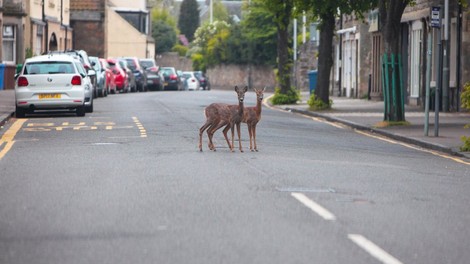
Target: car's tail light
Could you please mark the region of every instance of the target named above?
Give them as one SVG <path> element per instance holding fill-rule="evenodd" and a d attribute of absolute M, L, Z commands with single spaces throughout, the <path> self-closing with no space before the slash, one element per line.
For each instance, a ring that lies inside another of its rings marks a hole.
<path fill-rule="evenodd" d="M 22 76 L 20 78 L 19 76 L 17 83 L 18 83 L 18 87 L 22 87 L 30 85 L 29 84 L 29 83 L 26 77 Z"/>
<path fill-rule="evenodd" d="M 71 81 L 71 84 L 74 85 L 81 85 L 82 81 L 82 78 L 80 76 L 76 75 L 75 77 L 74 75 Z"/>
<path fill-rule="evenodd" d="M 153 66 L 153 67 L 150 68 L 150 71 L 154 72 L 158 72 L 158 68 Z"/>
<path fill-rule="evenodd" d="M 177 75 L 173 74 L 171 76 L 170 74 L 170 79 L 173 80 L 177 80 Z"/>

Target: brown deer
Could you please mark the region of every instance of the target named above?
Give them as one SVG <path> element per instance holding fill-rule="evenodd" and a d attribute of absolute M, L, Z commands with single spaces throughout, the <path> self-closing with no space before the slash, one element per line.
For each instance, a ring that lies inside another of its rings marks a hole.
<path fill-rule="evenodd" d="M 238 117 L 234 113 L 233 106 L 223 103 L 213 103 L 206 107 L 205 110 L 206 121 L 204 125 L 199 129 L 199 150 L 202 151 L 202 136 L 203 132 L 207 129 L 207 133 L 209 141 L 208 146 L 210 150 L 216 151 L 215 147 L 212 141 L 213 135 L 217 129 L 221 128 L 223 126 L 227 126 L 224 130 L 224 136 L 231 151 L 233 151 L 233 139 L 234 135 L 233 128 L 235 124 L 234 120 L 235 121 L 240 120 L 238 124 L 238 128 L 243 116 L 243 104 L 244 96 L 247 90 L 247 86 L 243 89 L 238 88 L 238 86 L 235 86 L 235 90 L 237 93 L 239 105 L 234 105 L 238 108 L 236 109 L 241 108 L 241 113 L 238 113 Z M 229 128 L 232 128 L 232 145 L 227 136 L 227 132 Z M 239 139 L 240 141 L 240 128 L 238 131 Z M 240 150 L 241 148 L 241 142 L 240 144 Z"/>
<path fill-rule="evenodd" d="M 243 119 L 244 113 L 244 96 L 248 89 L 247 85 L 243 89 L 239 89 L 236 85 L 235 90 L 237 93 L 239 104 L 237 105 L 228 105 L 229 114 L 230 118 L 222 118 L 219 124 L 215 127 L 210 128 L 207 133 L 212 139 L 213 134 L 219 129 L 224 126 L 223 134 L 227 141 L 227 133 L 229 129 L 231 129 L 232 139 L 231 144 L 229 144 L 230 148 L 233 153 L 234 149 L 234 129 L 236 125 L 237 131 L 239 144 L 239 148 L 240 152 L 243 152 L 241 141 L 241 136 L 240 125 Z M 223 117 L 227 115 L 227 113 L 223 113 Z"/>
<path fill-rule="evenodd" d="M 253 151 L 258 151 L 256 143 L 256 126 L 259 121 L 260 121 L 261 117 L 262 101 L 263 101 L 264 93 L 266 87 L 261 90 L 257 90 L 256 88 L 253 88 L 256 94 L 257 99 L 257 103 L 256 106 L 252 107 L 245 107 L 244 112 L 243 122 L 247 124 L 248 128 L 249 135 L 250 141 L 250 150 Z M 253 143 L 252 145 L 252 141 L 253 139 Z M 254 149 L 253 147 L 254 144 Z"/>

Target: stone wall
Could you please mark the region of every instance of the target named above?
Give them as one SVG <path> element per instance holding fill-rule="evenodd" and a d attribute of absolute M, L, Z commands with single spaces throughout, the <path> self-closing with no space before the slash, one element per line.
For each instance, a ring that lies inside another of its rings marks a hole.
<path fill-rule="evenodd" d="M 236 85 L 241 86 L 248 85 L 250 70 L 248 66 L 232 65 L 221 65 L 214 68 L 208 69 L 206 73 L 207 77 L 209 78 L 212 89 L 232 89 Z M 258 88 L 267 87 L 267 91 L 274 92 L 275 82 L 275 77 L 273 68 L 265 66 L 252 66 L 251 73 L 252 86 Z M 185 71 L 192 71 L 192 63 L 189 58 L 181 57 L 175 52 L 169 52 L 167 53 L 156 55 L 156 61 L 159 66 L 166 67 L 174 67 L 178 70 Z"/>

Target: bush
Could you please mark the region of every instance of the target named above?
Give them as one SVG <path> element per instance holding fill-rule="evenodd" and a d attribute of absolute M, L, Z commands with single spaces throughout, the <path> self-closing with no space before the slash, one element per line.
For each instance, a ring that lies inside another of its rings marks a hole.
<path fill-rule="evenodd" d="M 291 87 L 287 93 L 288 94 L 282 94 L 280 90 L 280 88 L 276 88 L 273 96 L 271 100 L 271 103 L 275 105 L 294 104 L 300 99 L 300 92 L 296 90 L 297 89 Z"/>
<path fill-rule="evenodd" d="M 175 45 L 172 49 L 173 52 L 177 52 L 179 55 L 180 56 L 186 56 L 188 49 L 189 48 L 183 45 Z"/>
<path fill-rule="evenodd" d="M 191 55 L 191 58 L 193 66 L 193 70 L 196 71 L 206 71 L 206 68 L 204 62 L 204 56 L 200 53 L 195 53 Z"/>
<path fill-rule="evenodd" d="M 470 83 L 466 83 L 461 94 L 461 107 L 470 110 Z M 465 152 L 470 151 L 470 137 L 462 136 L 461 139 L 463 141 L 464 145 L 460 147 L 460 150 Z M 470 128 L 470 124 L 469 124 L 464 127 L 466 128 Z"/>
<path fill-rule="evenodd" d="M 324 102 L 320 99 L 316 98 L 315 94 L 312 94 L 307 102 L 310 108 L 310 110 L 321 110 L 330 109 L 332 105 L 332 99 L 331 101 L 330 99 L 328 104 Z"/>

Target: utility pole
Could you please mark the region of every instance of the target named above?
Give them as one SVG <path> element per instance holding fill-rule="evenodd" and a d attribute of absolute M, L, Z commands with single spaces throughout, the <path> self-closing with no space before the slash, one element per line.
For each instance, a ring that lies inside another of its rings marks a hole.
<path fill-rule="evenodd" d="M 449 16 L 449 0 L 445 0 L 444 11 L 444 32 L 442 42 L 443 55 L 442 74 L 442 112 L 449 112 L 449 74 L 450 76 L 449 67 L 450 48 L 449 31 L 449 25 L 450 21 Z"/>
<path fill-rule="evenodd" d="M 210 22 L 212 25 L 213 21 L 213 0 L 210 0 Z"/>

